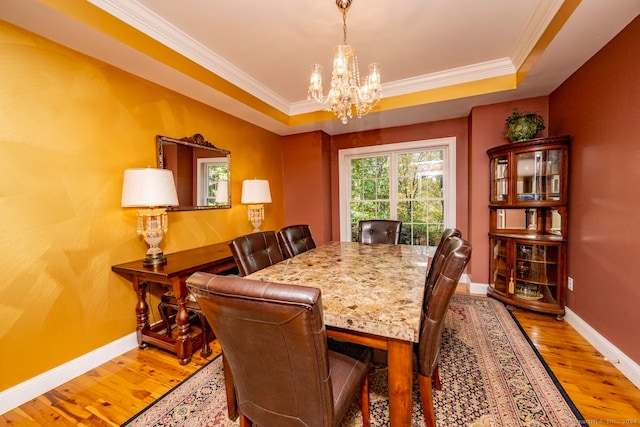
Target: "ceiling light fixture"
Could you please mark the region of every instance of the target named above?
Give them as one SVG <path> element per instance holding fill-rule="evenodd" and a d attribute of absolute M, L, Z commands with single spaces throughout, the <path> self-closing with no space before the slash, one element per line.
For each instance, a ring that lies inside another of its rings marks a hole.
<path fill-rule="evenodd" d="M 348 119 L 352 118 L 354 110 L 357 117 L 361 117 L 369 113 L 382 97 L 380 78 L 380 65 L 376 63 L 369 64 L 369 74 L 361 87 L 358 64 L 355 49 L 347 44 L 347 34 L 346 17 L 347 11 L 353 0 L 336 0 L 336 4 L 343 16 L 343 44 L 335 47 L 334 54 L 331 88 L 326 98 L 323 94 L 321 73 L 323 68 L 318 64 L 313 64 L 309 85 L 307 99 L 314 100 L 320 104 L 323 110 L 333 112 L 344 124 L 348 123 Z"/>

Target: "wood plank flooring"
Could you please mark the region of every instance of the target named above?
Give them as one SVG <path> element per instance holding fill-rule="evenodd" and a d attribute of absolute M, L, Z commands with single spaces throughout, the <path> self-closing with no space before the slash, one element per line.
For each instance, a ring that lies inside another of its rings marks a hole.
<path fill-rule="evenodd" d="M 197 352 L 188 366 L 179 365 L 174 355 L 155 348 L 130 351 L 0 416 L 0 425 L 25 426 L 118 426 L 144 408 L 219 353 L 219 345 L 215 340 L 212 344 L 213 356 L 206 360 Z M 552 316 L 516 309 L 513 313 L 571 398 L 590 425 L 640 425 L 640 391 L 612 365 L 608 362 L 569 325 L 558 321 Z"/>

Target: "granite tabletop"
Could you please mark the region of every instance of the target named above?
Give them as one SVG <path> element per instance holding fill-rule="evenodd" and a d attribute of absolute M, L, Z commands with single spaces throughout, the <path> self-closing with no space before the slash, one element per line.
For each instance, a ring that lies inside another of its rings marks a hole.
<path fill-rule="evenodd" d="M 317 287 L 321 289 L 325 325 L 418 343 L 421 305 L 429 258 L 428 248 L 423 246 L 376 244 L 366 244 L 333 241 L 244 277 L 250 279 Z"/>

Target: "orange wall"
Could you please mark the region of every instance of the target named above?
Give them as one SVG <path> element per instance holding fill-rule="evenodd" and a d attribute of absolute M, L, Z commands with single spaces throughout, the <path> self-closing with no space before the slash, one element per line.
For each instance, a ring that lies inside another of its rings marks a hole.
<path fill-rule="evenodd" d="M 135 233 L 135 210 L 119 207 L 124 168 L 156 166 L 156 134 L 179 138 L 199 133 L 217 146 L 231 151 L 232 209 L 169 213 L 169 233 L 160 245 L 168 253 L 227 240 L 252 230 L 240 201 L 241 180 L 256 177 L 270 180 L 274 203 L 266 205 L 265 229 L 278 229 L 284 222 L 282 172 L 282 138 L 274 134 L 13 26 L 0 21 L 0 48 L 2 59 L 0 70 L 0 205 L 0 317 L 0 390 L 6 389 L 134 332 L 136 324 L 134 308 L 136 300 L 131 284 L 111 271 L 111 265 L 143 258 L 147 246 Z"/>
<path fill-rule="evenodd" d="M 636 18 L 623 31 L 550 95 L 551 131 L 555 134 L 572 134 L 570 170 L 570 196 L 568 272 L 574 279 L 574 291 L 568 293 L 568 304 L 573 311 L 629 357 L 640 364 L 640 342 L 638 338 L 640 291 L 638 280 L 640 276 L 639 248 L 640 226 L 638 215 L 640 207 L 640 83 L 640 18 Z"/>

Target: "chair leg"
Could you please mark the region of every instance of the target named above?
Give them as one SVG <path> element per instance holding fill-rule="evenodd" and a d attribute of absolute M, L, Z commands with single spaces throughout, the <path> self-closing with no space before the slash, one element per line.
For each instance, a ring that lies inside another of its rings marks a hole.
<path fill-rule="evenodd" d="M 163 302 L 162 302 L 158 304 L 158 310 L 165 326 L 166 330 L 166 335 L 171 338 L 171 329 L 170 316 L 168 312 L 170 305 L 168 305 Z"/>
<path fill-rule="evenodd" d="M 201 355 L 205 358 L 212 354 L 212 350 L 209 344 L 209 327 L 205 315 L 201 312 L 197 312 L 201 324 L 203 344 L 202 345 Z"/>
<path fill-rule="evenodd" d="M 436 427 L 436 422 L 434 410 L 433 405 L 433 401 L 432 378 L 424 376 L 419 374 L 418 376 L 421 400 L 423 412 L 427 427 Z"/>
<path fill-rule="evenodd" d="M 435 390 L 441 390 L 441 381 L 440 379 L 438 365 L 436 365 L 433 371 L 432 376 Z"/>
<path fill-rule="evenodd" d="M 222 356 L 224 379 L 228 412 L 229 419 L 234 420 L 238 418 L 239 414 L 237 408 L 237 401 L 235 393 L 235 389 L 232 372 L 227 362 L 223 352 Z"/>
<path fill-rule="evenodd" d="M 240 415 L 239 424 L 240 427 L 252 427 L 253 425 L 252 421 L 247 418 L 243 415 Z"/>
<path fill-rule="evenodd" d="M 362 382 L 360 391 L 361 395 L 360 397 L 361 401 L 361 409 L 363 421 L 363 426 L 370 426 L 370 407 L 369 384 L 369 375 L 367 374 Z"/>

